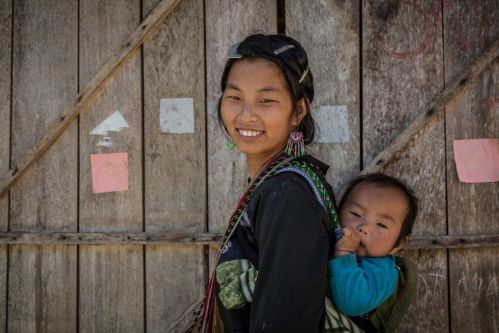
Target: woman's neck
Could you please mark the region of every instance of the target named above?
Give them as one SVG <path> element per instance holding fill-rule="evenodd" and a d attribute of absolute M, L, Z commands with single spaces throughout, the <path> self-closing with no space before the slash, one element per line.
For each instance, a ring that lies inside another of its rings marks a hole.
<path fill-rule="evenodd" d="M 247 164 L 248 175 L 251 180 L 271 161 L 280 154 L 282 153 L 284 148 L 282 148 L 271 153 L 262 155 L 250 155 L 246 154 Z"/>

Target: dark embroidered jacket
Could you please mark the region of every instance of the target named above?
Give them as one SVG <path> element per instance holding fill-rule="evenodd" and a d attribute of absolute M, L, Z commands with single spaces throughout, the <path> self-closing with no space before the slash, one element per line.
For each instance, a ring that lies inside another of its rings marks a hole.
<path fill-rule="evenodd" d="M 258 269 L 258 277 L 253 296 L 252 302 L 237 310 L 226 310 L 217 297 L 217 301 L 225 332 L 291 332 L 302 333 L 324 332 L 325 309 L 324 298 L 327 292 L 327 260 L 334 247 L 334 230 L 330 220 L 305 179 L 296 173 L 286 172 L 274 176 L 267 180 L 256 189 L 248 206 L 246 213 L 221 257 L 220 263 L 230 260 L 246 258 Z M 329 166 L 307 155 L 302 158 L 312 163 L 320 170 L 319 174 L 333 199 L 332 189 L 323 177 Z"/>

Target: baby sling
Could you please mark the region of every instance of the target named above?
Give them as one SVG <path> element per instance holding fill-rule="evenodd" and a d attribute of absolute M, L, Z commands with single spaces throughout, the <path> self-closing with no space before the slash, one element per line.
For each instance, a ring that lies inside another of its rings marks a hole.
<path fill-rule="evenodd" d="M 239 223 L 249 202 L 253 190 L 270 176 L 284 172 L 294 172 L 304 177 L 318 200 L 328 215 L 335 228 L 336 238 L 341 237 L 341 228 L 338 216 L 331 197 L 321 180 L 308 163 L 281 156 L 270 163 L 269 167 L 265 170 L 251 183 L 231 218 L 221 246 L 223 248 Z M 399 268 L 399 282 L 395 293 L 391 296 L 379 307 L 371 313 L 369 319 L 378 332 L 391 332 L 400 323 L 400 319 L 407 309 L 415 290 L 415 283 L 413 288 L 407 288 L 409 281 L 417 281 L 417 275 L 414 265 L 403 259 L 397 257 L 405 271 L 413 274 L 404 274 Z M 253 266 L 246 261 L 236 264 L 229 262 L 222 263 L 217 269 L 217 275 L 224 276 L 230 280 L 237 271 L 236 281 L 248 281 L 238 295 L 237 290 L 231 290 L 227 298 L 232 305 L 230 307 L 236 308 L 240 302 L 251 301 L 255 281 L 258 275 Z M 214 272 L 208 286 L 205 301 L 196 321 L 187 332 L 223 332 L 223 327 L 214 301 L 213 288 L 215 276 Z M 327 296 L 325 300 L 326 314 L 326 332 L 363 332 L 350 318 L 338 311 Z M 242 269 L 242 273 L 238 272 L 236 268 Z M 406 270 L 410 266 L 414 269 Z"/>

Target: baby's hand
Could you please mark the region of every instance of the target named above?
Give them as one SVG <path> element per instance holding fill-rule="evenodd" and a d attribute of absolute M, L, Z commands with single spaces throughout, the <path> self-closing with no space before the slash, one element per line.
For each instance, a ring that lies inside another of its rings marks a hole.
<path fill-rule="evenodd" d="M 360 243 L 360 235 L 357 231 L 352 228 L 348 227 L 343 227 L 343 237 L 336 242 L 335 249 L 335 257 L 343 256 L 351 253 L 355 253 Z"/>

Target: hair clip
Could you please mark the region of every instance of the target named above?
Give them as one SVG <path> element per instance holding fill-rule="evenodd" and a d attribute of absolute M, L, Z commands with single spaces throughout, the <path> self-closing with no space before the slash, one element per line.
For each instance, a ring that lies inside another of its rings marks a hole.
<path fill-rule="evenodd" d="M 274 54 L 277 55 L 287 50 L 295 47 L 295 46 L 291 44 L 287 44 L 289 45 L 286 45 L 274 51 Z"/>
<path fill-rule="evenodd" d="M 228 58 L 231 59 L 238 59 L 242 58 L 242 55 L 238 53 L 237 52 L 238 46 L 239 48 L 240 43 L 236 43 L 229 47 L 228 52 Z"/>
<path fill-rule="evenodd" d="M 298 81 L 298 83 L 301 83 L 304 79 L 308 73 L 309 71 L 309 67 L 307 66 L 306 70 L 304 72 L 301 77 Z"/>

